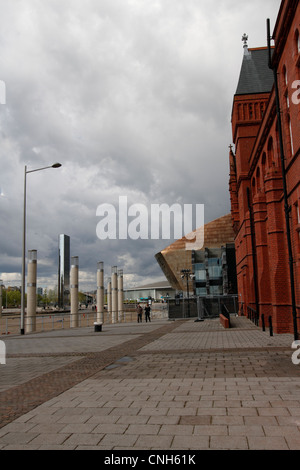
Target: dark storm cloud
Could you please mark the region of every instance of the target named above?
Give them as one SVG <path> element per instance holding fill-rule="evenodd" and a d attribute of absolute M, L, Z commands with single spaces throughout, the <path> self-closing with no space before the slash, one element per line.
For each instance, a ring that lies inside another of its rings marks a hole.
<path fill-rule="evenodd" d="M 243 33 L 248 32 L 250 46 L 264 46 L 266 42 L 265 19 L 270 16 L 274 24 L 280 0 L 253 1 L 246 4 L 236 0 L 208 2 L 203 0 L 90 0 L 26 0 L 0 1 L 0 79 L 5 82 L 7 93 L 6 105 L 0 105 L 1 170 L 0 179 L 0 212 L 1 222 L 0 245 L 0 274 L 4 280 L 9 273 L 20 274 L 23 183 L 24 164 L 35 169 L 59 161 L 63 168 L 28 175 L 28 214 L 27 247 L 38 249 L 40 282 L 44 285 L 56 283 L 58 233 L 70 234 L 72 254 L 80 256 L 81 280 L 88 287 L 94 283 L 97 260 L 105 261 L 108 274 L 111 265 L 118 264 L 127 274 L 127 282 L 144 283 L 162 274 L 154 258 L 154 254 L 172 241 L 99 241 L 96 235 L 96 209 L 100 203 L 118 204 L 119 195 L 126 195 L 131 204 L 140 202 L 149 207 L 153 203 L 205 204 L 206 222 L 229 212 L 228 175 L 228 146 L 231 141 L 230 123 L 232 100 L 238 78 L 243 53 L 241 39 Z"/>

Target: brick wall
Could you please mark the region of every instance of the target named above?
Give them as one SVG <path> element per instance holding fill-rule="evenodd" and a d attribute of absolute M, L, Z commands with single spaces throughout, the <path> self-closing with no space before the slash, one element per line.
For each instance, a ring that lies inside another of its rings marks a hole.
<path fill-rule="evenodd" d="M 274 89 L 268 94 L 235 96 L 232 115 L 232 130 L 235 147 L 235 156 L 230 151 L 230 180 L 229 187 L 231 203 L 232 221 L 236 236 L 235 241 L 239 299 L 245 315 L 247 306 L 255 307 L 255 278 L 257 279 L 259 307 L 260 314 L 271 315 L 275 333 L 293 333 L 293 327 L 289 262 L 283 194 L 283 186 L 279 139 L 276 110 L 275 94 Z M 300 105 L 295 98 L 295 85 L 300 78 L 300 5 L 294 0 L 287 0 L 282 2 L 274 33 L 275 38 L 274 61 L 278 68 L 278 72 L 287 186 L 290 209 L 290 220 L 294 265 L 297 311 L 300 317 L 300 186 L 299 182 L 300 168 Z M 256 273 L 253 264 L 250 216 L 247 197 L 247 187 L 250 191 L 253 220 L 252 233 L 255 237 Z"/>

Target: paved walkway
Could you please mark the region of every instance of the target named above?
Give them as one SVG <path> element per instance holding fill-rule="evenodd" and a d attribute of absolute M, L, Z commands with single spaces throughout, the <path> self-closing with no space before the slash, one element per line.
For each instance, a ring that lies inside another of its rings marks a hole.
<path fill-rule="evenodd" d="M 102 333 L 95 333 L 92 327 L 19 336 L 0 336 L 5 343 L 7 354 L 6 365 L 0 365 L 0 449 L 24 449 L 33 450 L 42 449 L 160 450 L 240 449 L 245 450 L 300 450 L 300 366 L 292 363 L 293 335 L 276 335 L 271 337 L 245 318 L 232 318 L 233 329 L 224 330 L 217 319 L 203 322 L 158 320 L 140 324 L 104 325 Z"/>

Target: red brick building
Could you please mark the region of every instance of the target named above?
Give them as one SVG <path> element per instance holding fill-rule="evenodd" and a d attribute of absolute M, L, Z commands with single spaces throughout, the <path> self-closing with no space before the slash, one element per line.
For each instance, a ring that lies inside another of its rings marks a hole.
<path fill-rule="evenodd" d="M 298 0 L 282 0 L 270 47 L 250 49 L 247 44 L 248 37 L 244 36 L 244 56 L 237 90 L 234 97 L 232 113 L 232 131 L 235 150 L 230 149 L 230 179 L 229 186 L 231 202 L 231 213 L 235 236 L 236 256 L 240 314 L 246 315 L 250 312 L 255 315 L 260 325 L 263 319 L 267 327 L 270 316 L 275 333 L 298 333 L 300 329 L 300 188 L 299 180 L 300 168 L 300 8 Z"/>

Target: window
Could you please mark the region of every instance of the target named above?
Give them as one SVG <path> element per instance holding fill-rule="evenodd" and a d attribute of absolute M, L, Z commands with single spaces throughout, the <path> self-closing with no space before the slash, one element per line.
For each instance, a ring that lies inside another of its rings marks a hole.
<path fill-rule="evenodd" d="M 294 155 L 294 151 L 293 138 L 292 128 L 290 116 L 288 116 L 288 120 L 289 128 L 290 138 L 291 152 L 292 156 Z"/>
<path fill-rule="evenodd" d="M 300 37 L 299 32 L 300 31 L 296 30 L 295 37 L 295 49 L 296 65 L 299 69 L 300 67 Z"/>
<path fill-rule="evenodd" d="M 208 269 L 209 278 L 212 279 L 218 279 L 222 277 L 222 266 L 210 266 Z"/>
<path fill-rule="evenodd" d="M 195 265 L 195 280 L 198 281 L 205 281 L 206 279 L 206 273 L 205 264 L 203 263 L 198 263 L 196 264 Z"/>
<path fill-rule="evenodd" d="M 287 86 L 288 84 L 288 79 L 286 66 L 284 64 L 283 71 L 283 75 L 284 85 Z"/>
<path fill-rule="evenodd" d="M 209 291 L 210 289 L 210 295 L 221 295 L 223 294 L 223 290 L 222 286 L 210 286 Z"/>
<path fill-rule="evenodd" d="M 207 294 L 206 288 L 196 288 L 196 295 L 199 296 L 206 296 Z"/>
<path fill-rule="evenodd" d="M 266 175 L 266 154 L 264 151 L 262 158 L 262 174 L 263 182 Z"/>
<path fill-rule="evenodd" d="M 257 191 L 260 192 L 261 190 L 261 180 L 260 173 L 260 169 L 258 166 L 256 173 L 256 177 Z"/>
<path fill-rule="evenodd" d="M 218 258 L 209 258 L 208 261 L 208 265 L 211 266 L 219 266 L 220 264 L 220 259 Z"/>
<path fill-rule="evenodd" d="M 286 104 L 288 111 L 290 107 L 289 97 L 288 92 L 286 92 Z"/>
<path fill-rule="evenodd" d="M 296 232 L 298 232 L 298 236 L 296 236 L 296 240 L 298 240 L 298 251 L 300 254 L 300 208 L 298 202 L 295 205 L 295 218 Z"/>
<path fill-rule="evenodd" d="M 274 160 L 274 150 L 273 139 L 271 136 L 268 143 L 268 164 L 269 168 L 272 168 Z"/>
<path fill-rule="evenodd" d="M 296 50 L 297 54 L 300 54 L 300 37 L 299 32 L 300 31 L 296 30 L 295 37 L 295 42 Z"/>
<path fill-rule="evenodd" d="M 251 103 L 249 106 L 249 119 L 252 120 L 253 118 L 253 107 Z"/>
<path fill-rule="evenodd" d="M 217 279 L 221 277 L 222 277 L 222 261 L 218 258 L 209 258 L 208 261 L 208 274 L 210 279 Z"/>
<path fill-rule="evenodd" d="M 198 281 L 205 281 L 206 279 L 206 271 L 204 270 L 200 271 L 202 270 L 199 270 L 195 271 L 195 280 Z"/>

